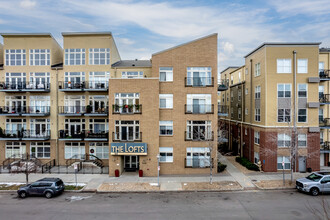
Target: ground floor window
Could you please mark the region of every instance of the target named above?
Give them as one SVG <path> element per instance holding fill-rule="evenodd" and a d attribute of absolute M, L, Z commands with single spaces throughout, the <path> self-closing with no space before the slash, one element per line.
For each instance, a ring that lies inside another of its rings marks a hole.
<path fill-rule="evenodd" d="M 290 157 L 288 156 L 278 156 L 277 159 L 277 168 L 278 170 L 282 170 L 283 169 L 282 162 L 284 162 L 284 168 L 285 170 L 289 170 L 291 169 L 290 162 Z"/>
<path fill-rule="evenodd" d="M 94 143 L 89 143 L 89 149 L 90 155 L 93 155 L 99 158 L 100 159 L 109 159 L 109 145 L 108 143 L 96 142 L 92 142 Z M 93 159 L 92 157 L 91 159 Z"/>
<path fill-rule="evenodd" d="M 5 151 L 6 158 L 19 158 L 23 156 L 26 152 L 26 143 L 20 142 L 6 142 L 6 153 Z"/>
<path fill-rule="evenodd" d="M 160 162 L 173 162 L 173 147 L 161 147 L 159 148 L 160 158 Z"/>
<path fill-rule="evenodd" d="M 210 165 L 210 149 L 206 147 L 188 147 L 186 151 L 187 151 L 186 156 L 186 167 L 199 168 L 209 167 Z"/>
<path fill-rule="evenodd" d="M 254 152 L 254 163 L 257 164 L 258 164 L 258 163 L 260 160 L 259 153 L 258 152 Z"/>
<path fill-rule="evenodd" d="M 65 159 L 75 158 L 80 159 L 84 159 L 85 157 L 85 143 L 77 142 L 68 142 L 66 143 L 65 144 Z"/>
<path fill-rule="evenodd" d="M 30 148 L 31 152 L 31 157 L 42 158 L 50 158 L 50 142 L 31 142 Z"/>
<path fill-rule="evenodd" d="M 298 147 L 306 147 L 307 145 L 307 135 L 305 134 L 298 134 Z"/>

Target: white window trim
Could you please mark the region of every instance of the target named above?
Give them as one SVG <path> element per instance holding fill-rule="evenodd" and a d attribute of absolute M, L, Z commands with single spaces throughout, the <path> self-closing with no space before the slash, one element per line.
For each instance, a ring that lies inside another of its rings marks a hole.
<path fill-rule="evenodd" d="M 30 49 L 30 66 L 49 66 L 50 64 L 51 57 L 50 53 L 50 49 Z M 45 55 L 45 59 L 42 59 L 41 60 L 41 55 Z M 45 64 L 42 65 L 41 62 L 43 60 L 45 61 Z M 39 58 L 37 59 L 35 58 L 37 54 L 38 56 L 39 54 Z M 40 62 L 38 63 L 40 64 L 36 64 L 36 61 Z M 43 50 L 44 52 L 41 51 Z"/>
<path fill-rule="evenodd" d="M 173 94 L 159 94 L 159 108 L 162 109 L 173 109 Z M 165 98 L 165 107 L 161 107 L 161 100 L 164 100 Z"/>
<path fill-rule="evenodd" d="M 307 74 L 308 72 L 308 59 L 307 58 L 303 58 L 301 59 L 297 59 L 297 73 L 302 74 Z M 301 73 L 300 68 L 302 68 L 302 67 L 299 66 L 299 62 L 301 62 L 302 61 L 306 61 L 306 67 L 304 66 L 303 68 L 307 68 L 305 69 L 307 70 L 303 70 Z"/>
<path fill-rule="evenodd" d="M 173 82 L 173 67 L 160 67 L 159 70 L 159 81 L 162 82 Z M 161 80 L 161 73 L 165 73 L 165 80 Z"/>
<path fill-rule="evenodd" d="M 160 159 L 160 163 L 173 163 L 174 159 L 173 152 L 173 147 L 159 147 L 159 152 L 160 156 L 163 152 L 163 155 L 165 152 L 165 161 L 161 161 Z M 167 155 L 169 154 L 172 154 L 172 156 Z"/>
<path fill-rule="evenodd" d="M 31 142 L 30 147 L 30 155 L 33 155 L 34 154 L 35 158 L 50 158 L 51 156 L 51 146 L 50 142 Z M 39 157 L 38 154 L 38 148 L 43 148 L 43 156 Z M 49 148 L 49 157 L 45 156 L 45 148 Z M 35 148 L 35 152 L 34 153 L 32 152 L 32 148 Z M 41 144 L 43 145 L 40 145 Z"/>
<path fill-rule="evenodd" d="M 66 50 L 65 48 L 64 65 L 84 65 L 86 64 L 86 55 L 85 48 L 67 48 Z M 76 54 L 80 54 L 79 63 L 80 64 L 77 64 Z M 73 60 L 73 64 L 71 64 L 70 60 L 71 62 L 70 56 L 72 53 L 74 57 Z M 73 50 L 75 51 L 70 51 Z M 77 51 L 80 50 L 79 52 Z"/>
<path fill-rule="evenodd" d="M 297 140 L 298 148 L 306 148 L 307 147 L 307 134 L 298 134 Z M 305 141 L 306 143 L 304 146 L 299 146 L 299 142 L 300 138 L 301 137 L 304 136 L 304 138 L 302 139 L 305 139 L 301 141 Z"/>
<path fill-rule="evenodd" d="M 174 130 L 173 121 L 159 121 L 159 135 L 162 136 L 173 136 L 174 134 Z M 172 134 L 161 134 L 160 130 L 161 131 L 160 127 L 163 126 L 165 126 L 167 131 L 167 127 L 172 127 Z"/>
<path fill-rule="evenodd" d="M 282 59 L 277 59 L 276 65 L 277 63 L 277 73 L 280 74 L 291 74 L 292 72 L 292 62 L 291 58 L 289 59 L 284 58 Z M 279 70 L 280 66 L 279 68 L 279 61 L 290 62 L 290 71 L 285 71 L 285 68 L 288 68 L 288 65 L 287 67 L 283 65 L 283 70 Z"/>

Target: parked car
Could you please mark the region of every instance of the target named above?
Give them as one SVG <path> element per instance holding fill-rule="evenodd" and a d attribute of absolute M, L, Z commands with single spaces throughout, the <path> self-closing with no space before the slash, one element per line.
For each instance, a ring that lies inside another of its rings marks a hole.
<path fill-rule="evenodd" d="M 310 193 L 314 196 L 316 196 L 321 192 L 330 193 L 330 172 L 314 172 L 305 178 L 301 178 L 296 180 L 296 188 L 300 191 Z"/>
<path fill-rule="evenodd" d="M 56 195 L 61 194 L 64 190 L 64 186 L 65 188 L 63 181 L 59 178 L 43 178 L 31 184 L 28 184 L 24 186 L 19 188 L 17 192 L 20 198 L 24 198 L 31 195 L 40 195 L 44 196 L 49 199 L 50 198 Z"/>

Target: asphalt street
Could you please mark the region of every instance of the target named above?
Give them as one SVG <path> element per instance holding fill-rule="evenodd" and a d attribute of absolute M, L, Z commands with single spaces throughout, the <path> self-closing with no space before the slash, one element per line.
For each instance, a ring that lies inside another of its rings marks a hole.
<path fill-rule="evenodd" d="M 15 193 L 0 193 L 0 219 L 17 220 L 15 219 L 34 220 L 73 220 L 77 219 L 82 220 L 87 219 L 91 220 L 102 219 L 116 219 L 127 220 L 132 219 L 136 220 L 141 219 L 237 219 L 281 219 L 285 220 L 294 219 L 319 219 L 311 212 L 310 207 L 315 207 L 322 211 L 322 200 L 327 202 L 330 206 L 330 195 L 321 195 L 315 197 L 292 190 L 287 191 L 253 191 L 231 192 L 222 192 L 148 193 L 97 194 L 93 193 L 64 193 L 57 197 L 51 199 L 47 199 L 43 197 L 29 197 L 25 199 L 19 199 Z"/>

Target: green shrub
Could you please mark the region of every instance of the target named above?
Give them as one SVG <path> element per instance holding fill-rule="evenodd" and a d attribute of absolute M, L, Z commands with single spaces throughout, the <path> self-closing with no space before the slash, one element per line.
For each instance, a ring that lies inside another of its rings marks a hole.
<path fill-rule="evenodd" d="M 259 167 L 255 164 L 251 163 L 247 165 L 246 168 L 250 170 L 259 171 Z"/>
<path fill-rule="evenodd" d="M 241 163 L 241 161 L 242 157 L 236 157 L 235 160 L 236 162 Z"/>
<path fill-rule="evenodd" d="M 218 165 L 218 171 L 217 169 L 218 173 L 222 172 L 226 169 L 227 165 L 225 164 L 223 164 L 219 162 Z"/>
<path fill-rule="evenodd" d="M 259 167 L 255 164 L 251 162 L 246 158 L 242 157 L 236 157 L 235 160 L 243 166 L 250 170 L 259 171 Z"/>

